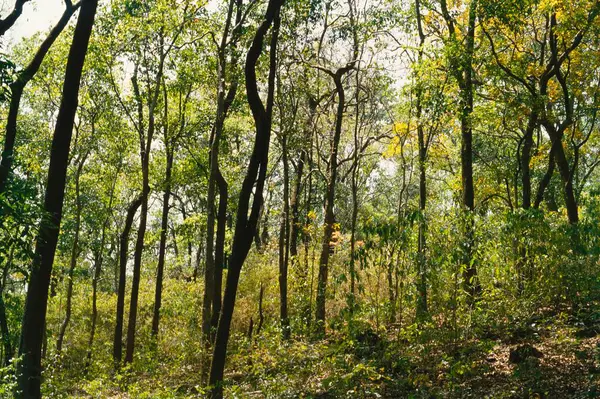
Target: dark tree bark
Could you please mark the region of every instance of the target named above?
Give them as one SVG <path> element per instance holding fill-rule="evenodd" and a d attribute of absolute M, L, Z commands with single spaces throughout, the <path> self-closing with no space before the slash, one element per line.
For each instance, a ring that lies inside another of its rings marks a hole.
<path fill-rule="evenodd" d="M 290 224 L 290 256 L 292 259 L 293 264 L 298 264 L 298 242 L 302 228 L 302 223 L 300 219 L 300 203 L 302 195 L 302 191 L 305 165 L 307 161 L 307 149 L 301 149 L 300 155 L 297 161 L 296 166 L 294 184 L 290 199 L 290 213 L 291 217 Z M 309 116 L 307 120 L 307 125 L 303 135 L 306 140 L 310 139 L 312 123 L 316 109 L 316 103 L 314 107 L 312 107 L 313 101 L 309 96 Z"/>
<path fill-rule="evenodd" d="M 24 4 L 30 0 L 16 0 L 14 7 L 10 14 L 5 18 L 0 21 L 0 37 L 4 35 L 14 24 L 21 15 L 22 13 Z"/>
<path fill-rule="evenodd" d="M 475 47 L 475 32 L 478 1 L 474 0 L 469 4 L 468 13 L 468 25 L 464 44 L 460 44 L 460 48 L 451 50 L 456 54 L 449 55 L 453 74 L 459 85 L 460 120 L 461 128 L 461 167 L 463 226 L 462 261 L 463 269 L 463 287 L 470 303 L 480 294 L 481 288 L 477 278 L 477 268 L 473 258 L 475 241 L 473 164 L 472 137 L 473 131 L 471 117 L 473 110 L 474 87 L 473 82 L 473 59 Z M 441 0 L 442 14 L 448 26 L 450 42 L 453 44 L 458 43 L 455 23 L 447 8 L 446 0 Z"/>
<path fill-rule="evenodd" d="M 167 242 L 168 221 L 170 206 L 172 171 L 173 167 L 175 147 L 178 139 L 182 135 L 185 125 L 185 117 L 184 113 L 189 97 L 190 90 L 184 102 L 180 102 L 180 110 L 182 110 L 179 116 L 179 130 L 177 134 L 171 137 L 169 132 L 168 113 L 168 96 L 166 87 L 163 83 L 164 107 L 164 133 L 163 138 L 165 146 L 166 160 L 166 166 L 163 197 L 163 203 L 161 221 L 161 227 L 156 282 L 154 307 L 151 334 L 154 339 L 156 339 L 159 331 L 160 311 L 162 303 L 162 294 L 164 270 Z"/>
<path fill-rule="evenodd" d="M 227 184 L 221 173 L 219 165 L 219 148 L 225 120 L 230 106 L 236 96 L 238 84 L 235 79 L 227 92 L 225 85 L 228 65 L 226 53 L 229 45 L 234 46 L 240 32 L 241 10 L 241 0 L 230 0 L 224 29 L 218 49 L 217 76 L 217 106 L 214 126 L 211 134 L 209 155 L 210 165 L 207 200 L 207 221 L 205 283 L 202 314 L 202 329 L 205 337 L 210 338 L 211 328 L 215 328 L 218 321 L 221 304 L 221 295 L 224 240 L 225 235 L 223 218 L 226 218 L 227 194 Z M 217 215 L 217 242 L 215 243 L 216 190 L 219 189 L 219 209 Z M 235 15 L 235 28 L 231 30 L 236 3 L 237 11 Z M 231 65 L 235 65 L 238 59 L 234 56 L 231 61 Z M 225 207 L 223 213 L 221 207 Z"/>
<path fill-rule="evenodd" d="M 166 150 L 166 162 L 165 185 L 163 196 L 163 203 L 161 221 L 161 227 L 159 249 L 159 254 L 157 268 L 157 272 L 155 294 L 155 298 L 151 333 L 154 339 L 158 336 L 159 328 L 160 310 L 162 302 L 162 288 L 166 250 L 166 246 L 168 225 L 169 204 L 171 191 L 171 180 L 173 164 L 173 150 L 170 145 L 167 145 Z"/>
<path fill-rule="evenodd" d="M 119 273 L 117 293 L 116 319 L 113 343 L 113 359 L 116 367 L 120 366 L 122 358 L 122 340 L 124 319 L 126 276 L 129 241 L 130 232 L 133 224 L 135 215 L 142 202 L 142 196 L 140 195 L 130 204 L 128 208 L 124 227 L 119 240 Z"/>
<path fill-rule="evenodd" d="M 271 133 L 272 116 L 275 82 L 277 41 L 279 32 L 279 13 L 284 0 L 270 0 L 267 7 L 265 18 L 257 30 L 247 55 L 245 69 L 247 99 L 256 125 L 256 136 L 246 175 L 242 184 L 238 204 L 235 230 L 232 246 L 232 251 L 229 261 L 227 278 L 221 313 L 217 330 L 210 373 L 209 383 L 211 387 L 211 398 L 223 398 L 223 389 L 222 385 L 226 355 L 231 323 L 241 270 L 250 248 L 255 234 L 259 215 L 263 200 L 263 192 L 267 171 L 268 156 Z M 263 48 L 264 38 L 273 23 L 270 50 L 270 59 L 266 108 L 259 95 L 256 72 L 256 67 Z M 250 206 L 250 201 L 253 194 L 253 200 Z"/>
<path fill-rule="evenodd" d="M 141 278 L 141 266 L 145 235 L 147 226 L 148 206 L 150 192 L 149 177 L 150 156 L 155 128 L 155 113 L 158 102 L 163 74 L 164 63 L 167 55 L 165 49 L 164 36 L 161 34 L 159 47 L 160 51 L 158 69 L 155 76 L 153 89 L 148 93 L 148 124 L 146 133 L 143 127 L 143 100 L 139 89 L 137 73 L 137 65 L 132 80 L 133 89 L 138 109 L 138 124 L 140 143 L 140 156 L 142 175 L 142 201 L 140 211 L 140 217 L 134 254 L 131 295 L 128 323 L 125 363 L 132 363 L 134 354 L 140 280 Z"/>
<path fill-rule="evenodd" d="M 552 147 L 548 157 L 548 164 L 547 169 L 542 179 L 539 184 L 535 200 L 533 205 L 534 209 L 538 209 L 544 199 L 544 195 L 549 184 L 552 178 L 555 168 L 555 158 L 552 152 Z"/>
<path fill-rule="evenodd" d="M 290 234 L 289 225 L 289 168 L 288 159 L 287 136 L 284 134 L 280 139 L 281 144 L 283 168 L 283 211 L 281 217 L 281 221 L 279 239 L 279 274 L 278 278 L 279 282 L 280 298 L 280 320 L 282 331 L 283 339 L 289 339 L 291 335 L 288 312 L 288 277 L 289 255 L 289 238 Z"/>
<path fill-rule="evenodd" d="M 264 286 L 262 282 L 261 282 L 260 286 L 259 297 L 258 309 L 259 313 L 259 320 L 256 331 L 256 335 L 258 336 L 261 332 L 264 321 L 263 302 L 264 290 Z"/>
<path fill-rule="evenodd" d="M 18 391 L 15 396 L 22 398 L 41 398 L 41 357 L 43 337 L 45 326 L 49 284 L 62 216 L 64 193 L 72 133 L 77 105 L 82 71 L 97 8 L 98 0 L 83 0 L 67 61 L 62 97 L 51 147 L 50 162 L 44 204 L 45 211 L 36 242 L 34 258 L 29 283 L 22 326 L 19 354 L 23 358 L 18 367 Z"/>
<path fill-rule="evenodd" d="M 67 1 L 67 6 L 60 19 L 42 43 L 31 61 L 24 70 L 20 72 L 17 78 L 11 85 L 11 96 L 8 115 L 6 123 L 6 127 L 2 157 L 0 164 L 0 194 L 4 193 L 7 187 L 8 179 L 11 170 L 17 133 L 17 122 L 21 99 L 25 87 L 38 71 L 42 62 L 52 45 L 66 26 L 74 12 L 80 7 L 80 2 L 74 5 Z"/>
<path fill-rule="evenodd" d="M 422 83 L 418 77 L 416 93 L 416 111 L 419 157 L 419 210 L 420 214 L 418 227 L 417 282 L 417 293 L 416 316 L 419 321 L 425 319 L 428 313 L 427 286 L 427 229 L 426 216 L 427 190 L 427 157 L 428 141 L 425 136 L 422 119 L 423 107 L 422 103 L 423 97 L 423 92 Z M 418 61 L 420 65 L 423 59 L 425 40 L 426 38 L 422 26 L 422 20 L 420 8 L 420 0 L 416 0 L 415 7 L 419 40 Z"/>
<path fill-rule="evenodd" d="M 215 263 L 214 286 L 212 305 L 211 328 L 215 332 L 217 328 L 221 310 L 221 302 L 223 271 L 226 260 L 224 251 L 225 247 L 228 195 L 228 185 L 226 181 L 219 170 L 217 178 L 217 184 L 219 188 L 219 206 L 217 216 L 217 227 L 215 249 Z"/>
<path fill-rule="evenodd" d="M 332 251 L 331 242 L 333 236 L 335 219 L 334 210 L 334 204 L 338 170 L 338 149 L 342 131 L 342 124 L 345 105 L 345 92 L 342 80 L 345 75 L 353 69 L 356 61 L 352 62 L 334 72 L 325 69 L 321 69 L 329 75 L 333 79 L 338 99 L 338 103 L 335 122 L 335 128 L 333 137 L 331 141 L 330 154 L 327 171 L 327 177 L 325 199 L 324 230 L 322 241 L 322 247 L 319 262 L 319 269 L 316 300 L 315 318 L 316 320 L 315 331 L 317 335 L 321 336 L 325 334 L 326 306 L 326 293 L 329 265 L 329 258 Z"/>

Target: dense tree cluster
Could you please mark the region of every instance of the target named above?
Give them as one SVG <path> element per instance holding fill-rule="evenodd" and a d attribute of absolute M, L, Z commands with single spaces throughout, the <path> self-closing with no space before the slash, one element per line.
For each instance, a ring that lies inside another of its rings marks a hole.
<path fill-rule="evenodd" d="M 549 309 L 574 315 L 592 311 L 600 298 L 600 187 L 597 167 L 600 163 L 600 2 L 555 0 L 371 0 L 234 0 L 205 2 L 197 0 L 64 0 L 64 11 L 52 29 L 18 41 L 0 58 L 2 153 L 0 169 L 0 322 L 2 395 L 29 398 L 76 395 L 80 389 L 106 396 L 112 388 L 142 398 L 136 379 L 150 375 L 157 380 L 169 369 L 172 381 L 192 381 L 191 385 L 165 382 L 178 396 L 233 397 L 259 389 L 269 397 L 315 396 L 308 385 L 278 387 L 268 359 L 277 350 L 297 357 L 298 368 L 325 342 L 348 342 L 375 348 L 384 335 L 392 358 L 414 343 L 449 342 L 453 347 Z M 388 391 L 406 370 L 394 362 L 380 367 L 356 366 L 338 379 L 311 374 L 331 395 L 371 397 L 356 375 L 375 382 L 388 397 L 403 397 L 420 386 L 416 378 L 405 391 Z M 31 1 L 17 0 L 0 22 L 0 36 L 10 30 Z"/>

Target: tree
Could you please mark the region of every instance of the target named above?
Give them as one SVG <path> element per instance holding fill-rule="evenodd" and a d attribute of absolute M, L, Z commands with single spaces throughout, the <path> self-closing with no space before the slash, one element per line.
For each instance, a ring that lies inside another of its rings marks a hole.
<path fill-rule="evenodd" d="M 334 208 L 335 194 L 338 172 L 338 152 L 342 129 L 342 124 L 345 106 L 345 89 L 342 81 L 343 77 L 353 69 L 357 60 L 352 60 L 346 66 L 339 68 L 334 71 L 319 67 L 320 69 L 331 77 L 334 83 L 338 101 L 337 109 L 336 113 L 334 133 L 330 143 L 330 148 L 329 159 L 327 165 L 327 179 L 326 184 L 324 221 L 322 245 L 319 261 L 319 273 L 317 290 L 315 314 L 317 335 L 323 335 L 325 332 L 326 304 L 326 292 L 328 276 L 329 256 L 333 250 L 332 243 L 335 221 Z"/>
<path fill-rule="evenodd" d="M 469 1 L 467 11 L 468 17 L 464 42 L 461 41 L 455 19 L 449 12 L 446 0 L 440 0 L 441 11 L 448 28 L 447 46 L 449 47 L 448 57 L 450 72 L 457 82 L 459 87 L 459 117 L 461 128 L 461 153 L 462 199 L 464 230 L 464 240 L 462 248 L 463 256 L 462 261 L 464 289 L 470 300 L 474 300 L 479 294 L 481 287 L 477 278 L 477 267 L 473 257 L 475 242 L 474 230 L 475 226 L 474 216 L 475 202 L 473 174 L 473 151 L 472 147 L 473 125 L 472 119 L 474 95 L 474 79 L 473 60 L 475 49 L 475 34 L 478 5 L 478 0 Z"/>
<path fill-rule="evenodd" d="M 272 111 L 274 98 L 278 31 L 280 22 L 280 11 L 283 5 L 283 0 L 269 0 L 264 20 L 258 28 L 246 57 L 245 71 L 247 99 L 256 125 L 256 134 L 251 156 L 248 165 L 248 170 L 243 182 L 238 203 L 235 231 L 232 246 L 222 308 L 216 335 L 210 374 L 209 384 L 212 388 L 211 397 L 216 398 L 223 398 L 223 389 L 222 385 L 226 354 L 230 331 L 231 322 L 241 270 L 255 235 L 259 215 L 263 200 L 262 196 L 267 170 L 268 155 L 272 121 Z M 265 107 L 259 95 L 256 72 L 256 67 L 263 49 L 263 45 L 267 32 L 273 24 L 270 46 L 268 93 Z M 253 200 L 250 208 L 250 198 L 253 194 Z"/>
<path fill-rule="evenodd" d="M 26 398 L 40 398 L 41 370 L 41 353 L 50 279 L 62 215 L 65 184 L 73 126 L 78 103 L 79 88 L 84 62 L 98 4 L 97 0 L 82 0 L 81 10 L 75 29 L 66 69 L 61 102 L 53 139 L 44 204 L 45 213 L 40 226 L 30 278 L 21 333 L 19 354 L 23 359 L 18 368 L 18 391 L 15 396 Z"/>

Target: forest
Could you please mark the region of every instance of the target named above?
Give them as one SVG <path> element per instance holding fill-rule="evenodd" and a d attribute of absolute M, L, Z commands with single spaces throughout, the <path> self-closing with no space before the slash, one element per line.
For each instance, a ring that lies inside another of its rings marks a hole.
<path fill-rule="evenodd" d="M 3 0 L 0 11 L 0 398 L 600 398 L 600 77 L 600 0 L 55 0 Z M 33 27 L 31 15 L 48 16 L 57 14 L 46 28 Z M 31 34 L 13 34 L 27 25 Z"/>

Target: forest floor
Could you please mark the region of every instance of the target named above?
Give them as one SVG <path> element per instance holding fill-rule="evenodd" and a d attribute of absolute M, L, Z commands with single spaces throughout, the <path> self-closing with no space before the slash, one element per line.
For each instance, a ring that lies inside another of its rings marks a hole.
<path fill-rule="evenodd" d="M 228 365 L 226 397 L 241 398 L 600 398 L 600 310 L 588 310 L 575 316 L 570 312 L 541 313 L 524 320 L 507 322 L 501 326 L 470 331 L 471 338 L 452 339 L 449 331 L 433 327 L 409 336 L 393 331 L 378 334 L 367 328 L 352 337 L 331 335 L 327 341 L 311 342 L 300 340 L 282 343 L 274 332 L 265 332 L 258 338 L 234 347 Z M 126 377 L 135 389 L 122 382 L 119 386 L 89 382 L 78 386 L 69 397 L 153 398 L 203 397 L 197 384 L 200 373 L 194 366 L 168 370 L 166 364 L 163 369 L 151 374 L 135 373 Z M 95 393 L 87 388 L 96 386 Z M 238 335 L 237 342 L 245 339 Z"/>

